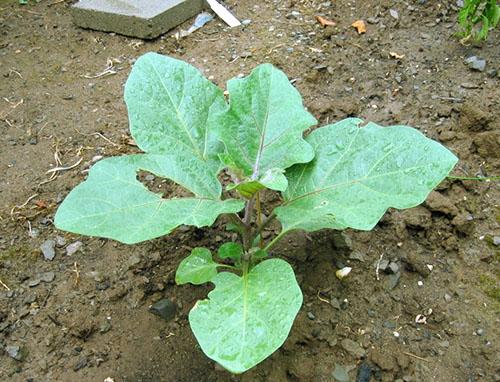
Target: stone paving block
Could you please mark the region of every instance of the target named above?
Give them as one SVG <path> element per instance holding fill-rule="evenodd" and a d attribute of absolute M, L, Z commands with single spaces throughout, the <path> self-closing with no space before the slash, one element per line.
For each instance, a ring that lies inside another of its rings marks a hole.
<path fill-rule="evenodd" d="M 205 5 L 204 0 L 85 0 L 81 0 L 72 7 L 72 14 L 75 24 L 83 28 L 106 31 L 144 39 L 153 39 L 173 28 L 202 11 Z"/>

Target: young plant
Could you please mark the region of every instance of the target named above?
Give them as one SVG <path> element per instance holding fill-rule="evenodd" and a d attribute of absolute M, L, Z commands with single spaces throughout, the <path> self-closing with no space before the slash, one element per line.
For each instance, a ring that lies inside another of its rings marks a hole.
<path fill-rule="evenodd" d="M 228 218 L 231 229 L 239 233 L 240 241 L 222 244 L 215 258 L 208 248 L 196 248 L 179 264 L 175 282 L 198 284 L 212 282 L 215 286 L 206 299 L 196 303 L 189 314 L 191 328 L 205 354 L 233 373 L 244 372 L 262 361 L 282 345 L 301 306 L 303 297 L 291 266 L 286 261 L 272 256 L 271 249 L 280 238 L 294 230 L 344 229 L 348 227 L 363 230 L 371 230 L 388 208 L 410 208 L 423 202 L 428 194 L 452 169 L 457 159 L 449 150 L 412 128 L 404 126 L 383 127 L 352 118 L 316 129 L 304 139 L 304 131 L 317 123 L 315 118 L 304 109 L 300 95 L 283 73 L 269 64 L 260 65 L 245 78 L 228 81 L 229 104 L 225 99 L 223 91 L 202 76 L 198 70 L 182 61 L 149 52 L 136 61 L 125 87 L 125 100 L 128 108 L 131 134 L 144 153 L 103 159 L 93 166 L 87 180 L 72 190 L 59 208 L 55 217 L 55 227 L 75 233 L 110 238 L 130 245 L 170 233 L 179 225 L 210 226 L 221 213 Z M 191 192 L 192 196 L 166 199 L 148 190 L 136 177 L 139 169 L 173 181 Z M 265 189 L 281 192 L 283 202 L 268 215 L 263 217 L 259 194 Z M 259 234 L 276 218 L 281 224 L 281 232 L 267 243 Z M 223 193 L 217 175 L 224 169 L 233 180 Z"/>
<path fill-rule="evenodd" d="M 463 30 L 460 35 L 467 39 L 471 37 L 477 40 L 486 40 L 487 38 L 489 29 L 497 26 L 500 19 L 500 8 L 497 4 L 497 0 L 464 0 L 464 4 L 458 15 L 458 20 L 459 24 Z M 478 28 L 475 26 L 481 26 Z"/>

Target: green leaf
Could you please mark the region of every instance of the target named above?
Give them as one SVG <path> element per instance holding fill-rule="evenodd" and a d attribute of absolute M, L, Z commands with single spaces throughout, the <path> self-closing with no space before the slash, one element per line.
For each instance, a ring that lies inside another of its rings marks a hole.
<path fill-rule="evenodd" d="M 302 295 L 291 266 L 281 259 L 270 259 L 262 262 L 254 267 L 247 275 L 240 277 L 232 273 L 220 272 L 212 281 L 216 288 L 208 294 L 208 299 L 197 302 L 190 312 L 189 319 L 193 332 L 205 354 L 228 370 L 234 373 L 241 373 L 251 368 L 266 358 L 281 346 L 287 337 L 297 313 L 302 303 Z"/>
<path fill-rule="evenodd" d="M 288 185 L 288 181 L 284 174 L 284 170 L 274 168 L 268 170 L 257 180 L 244 180 L 243 182 L 236 184 L 232 184 L 227 187 L 227 190 L 235 189 L 243 196 L 247 198 L 251 198 L 255 193 L 265 188 L 274 190 L 279 191 L 285 191 Z"/>
<path fill-rule="evenodd" d="M 226 154 L 220 157 L 229 168 L 241 170 L 243 176 L 248 177 L 252 181 L 258 180 L 267 171 L 273 169 L 285 169 L 296 163 L 305 163 L 310 161 L 314 155 L 312 148 L 302 139 L 303 131 L 317 122 L 304 108 L 301 97 L 297 90 L 292 86 L 284 73 L 269 64 L 263 64 L 254 69 L 248 77 L 241 79 L 233 79 L 227 82 L 230 99 L 230 108 L 227 113 L 218 116 L 220 139 L 225 144 Z"/>
<path fill-rule="evenodd" d="M 211 252 L 206 248 L 194 248 L 189 256 L 182 260 L 176 272 L 175 280 L 178 285 L 189 283 L 196 285 L 199 285 L 211 281 L 217 274 L 217 267 L 220 265 L 213 261 Z"/>
<path fill-rule="evenodd" d="M 230 258 L 231 259 L 235 261 L 239 260 L 240 259 L 243 252 L 243 248 L 242 247 L 239 243 L 229 242 L 224 244 L 219 248 L 218 252 L 218 256 L 222 259 Z"/>
<path fill-rule="evenodd" d="M 457 158 L 448 150 L 438 143 L 427 138 L 415 129 L 405 126 L 380 127 L 372 122 L 360 128 L 361 120 L 352 118 L 316 130 L 307 137 L 307 141 L 315 148 L 316 156 L 312 162 L 304 165 L 297 165 L 287 171 L 289 186 L 284 195 L 285 201 L 283 206 L 277 208 L 275 212 L 285 231 L 300 229 L 311 231 L 327 228 L 342 229 L 348 227 L 363 230 L 371 230 L 389 207 L 402 209 L 413 207 L 423 202 L 431 190 L 442 181 L 455 165 Z"/>
<path fill-rule="evenodd" d="M 100 161 L 92 167 L 87 180 L 73 189 L 58 209 L 55 218 L 55 224 L 57 228 L 76 233 L 109 238 L 131 244 L 155 238 L 167 234 L 180 225 L 191 225 L 200 227 L 212 225 L 219 214 L 239 212 L 244 206 L 243 201 L 235 200 L 220 201 L 221 186 L 207 163 L 187 153 L 177 153 L 169 155 L 159 155 L 143 154 L 108 158 Z M 150 191 L 135 178 L 139 169 L 152 172 L 158 176 L 170 178 L 195 194 L 193 197 L 183 198 L 163 199 L 161 195 Z"/>
<path fill-rule="evenodd" d="M 222 90 L 202 76 L 196 68 L 182 61 L 154 53 L 147 53 L 137 60 L 125 85 L 125 99 L 128 109 L 131 133 L 138 146 L 144 151 L 157 154 L 186 151 L 218 168 L 220 164 L 218 156 L 222 151 L 222 147 L 216 136 L 215 131 L 218 127 L 215 120 L 218 114 L 223 112 L 227 109 Z"/>

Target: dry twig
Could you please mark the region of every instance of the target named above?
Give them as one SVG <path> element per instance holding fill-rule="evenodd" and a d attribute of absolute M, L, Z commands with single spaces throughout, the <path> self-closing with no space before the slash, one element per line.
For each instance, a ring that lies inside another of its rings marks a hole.
<path fill-rule="evenodd" d="M 0 285 L 1 285 L 6 289 L 9 291 L 11 290 L 0 278 Z"/>
<path fill-rule="evenodd" d="M 77 286 L 80 280 L 80 270 L 79 270 L 77 262 L 74 262 L 74 269 L 71 271 L 75 273 L 75 278 L 74 285 Z"/>

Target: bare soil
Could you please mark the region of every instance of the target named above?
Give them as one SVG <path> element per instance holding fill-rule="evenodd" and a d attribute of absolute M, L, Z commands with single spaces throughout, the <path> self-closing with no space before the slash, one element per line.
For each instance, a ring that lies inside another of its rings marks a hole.
<path fill-rule="evenodd" d="M 268 61 L 285 71 L 303 95 L 305 105 L 323 124 L 353 115 L 385 125 L 408 123 L 447 146 L 460 157 L 454 176 L 499 176 L 500 137 L 498 64 L 500 59 L 497 31 L 492 31 L 486 44 L 461 43 L 452 35 L 457 31 L 455 1 L 352 0 L 348 2 L 293 1 L 226 2 L 240 19 L 252 20 L 245 28 L 228 29 L 217 19 L 178 43 L 172 36 L 175 30 L 156 40 L 145 42 L 117 35 L 78 29 L 71 21 L 68 1 L 41 1 L 22 6 L 15 0 L 0 3 L 0 281 L 0 381 L 104 381 L 108 376 L 116 382 L 163 381 L 331 381 L 335 363 L 349 370 L 352 381 L 500 381 L 499 290 L 499 250 L 494 238 L 500 236 L 499 182 L 447 179 L 422 206 L 406 211 L 390 210 L 372 232 L 299 232 L 286 238 L 273 254 L 291 261 L 304 294 L 304 303 L 285 345 L 257 367 L 240 376 L 232 376 L 204 356 L 190 331 L 186 315 L 197 299 L 203 298 L 210 287 L 176 286 L 173 278 L 178 263 L 196 246 L 215 248 L 232 238 L 220 221 L 211 229 L 180 228 L 171 236 L 132 246 L 59 232 L 51 224 L 57 205 L 74 186 L 85 179 L 88 167 L 100 157 L 138 151 L 128 135 L 127 113 L 123 100 L 123 85 L 137 56 L 152 50 L 191 62 L 220 86 L 235 75 L 248 74 L 255 65 Z M 148 312 L 149 305 L 165 297 L 177 304 L 177 316 L 168 322 Z M 41 253 L 40 244 L 59 236 L 54 260 L 46 260 Z M 479 56 L 487 61 L 484 72 L 471 70 L 463 61 L 469 55 Z M 335 270 L 344 265 L 353 266 L 353 272 L 342 282 L 335 277 Z M 351 25 L 357 19 L 369 20 L 366 33 L 359 35 Z M 337 26 L 324 28 L 314 19 L 319 14 L 335 21 Z M 84 244 L 78 252 L 67 256 L 66 247 L 79 239 Z M 49 168 L 79 164 L 50 178 Z M 375 268 L 387 260 L 393 262 L 395 274 Z M 274 204 L 277 195 L 268 194 L 265 200 Z M 398 10 L 398 19 L 390 15 L 389 9 Z"/>

